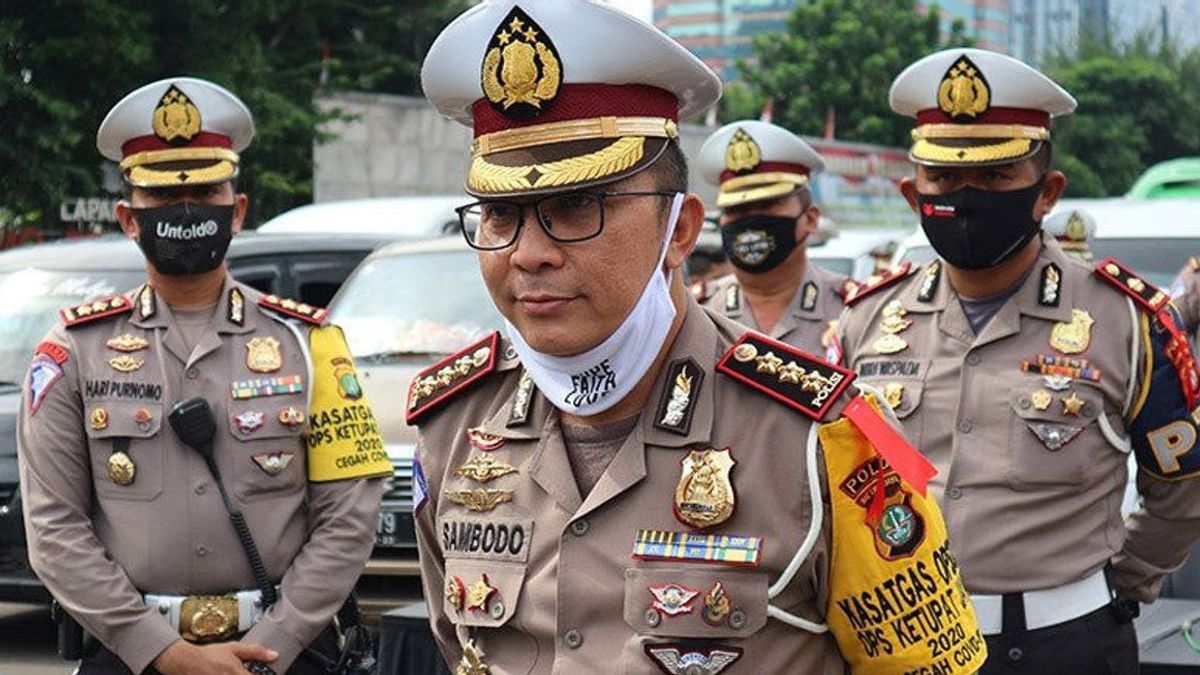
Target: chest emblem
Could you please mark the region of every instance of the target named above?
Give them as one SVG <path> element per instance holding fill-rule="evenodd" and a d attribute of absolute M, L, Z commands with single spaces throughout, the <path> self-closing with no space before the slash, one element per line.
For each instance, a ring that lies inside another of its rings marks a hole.
<path fill-rule="evenodd" d="M 108 348 L 116 351 L 128 353 L 143 350 L 149 348 L 149 342 L 143 338 L 129 333 L 126 333 L 105 341 Z"/>
<path fill-rule="evenodd" d="M 467 462 L 456 469 L 454 473 L 458 476 L 467 478 L 478 483 L 485 483 L 506 475 L 517 473 L 517 469 L 502 460 L 496 459 L 494 455 L 484 453 L 475 455 Z"/>
<path fill-rule="evenodd" d="M 1053 327 L 1050 338 L 1050 344 L 1052 348 L 1064 354 L 1078 354 L 1086 351 L 1090 343 L 1090 330 L 1095 321 L 1087 311 L 1072 308 L 1072 316 L 1070 322 L 1059 322 Z"/>
<path fill-rule="evenodd" d="M 278 371 L 282 366 L 282 358 L 279 341 L 273 337 L 254 337 L 246 343 L 247 352 L 246 365 L 249 370 L 260 373 L 270 373 Z"/>
<path fill-rule="evenodd" d="M 110 358 L 108 363 L 112 369 L 122 373 L 127 373 L 135 371 L 143 367 L 145 361 L 125 354 L 118 357 Z"/>
<path fill-rule="evenodd" d="M 735 506 L 735 493 L 730 477 L 735 461 L 731 456 L 730 449 L 691 450 L 682 462 L 681 477 L 676 489 L 674 510 L 677 518 L 686 525 L 699 529 L 707 528 L 723 523 L 732 516 Z"/>

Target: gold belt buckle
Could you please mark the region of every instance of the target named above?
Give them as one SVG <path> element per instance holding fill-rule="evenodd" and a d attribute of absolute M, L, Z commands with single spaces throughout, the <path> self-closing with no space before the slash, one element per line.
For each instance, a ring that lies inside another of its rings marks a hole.
<path fill-rule="evenodd" d="M 235 634 L 239 624 L 239 608 L 237 595 L 225 596 L 189 596 L 182 603 L 180 613 L 180 633 L 182 638 L 191 642 L 207 642 L 225 639 Z"/>

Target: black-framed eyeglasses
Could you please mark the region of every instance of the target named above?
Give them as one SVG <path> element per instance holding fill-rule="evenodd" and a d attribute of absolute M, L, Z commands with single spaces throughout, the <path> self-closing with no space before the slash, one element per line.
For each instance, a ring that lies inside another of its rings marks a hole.
<path fill-rule="evenodd" d="M 543 230 L 552 240 L 562 243 L 581 242 L 596 237 L 603 231 L 606 199 L 613 197 L 653 196 L 674 198 L 675 192 L 655 191 L 591 192 L 580 191 L 544 196 L 532 202 L 520 202 L 505 200 L 483 200 L 456 208 L 462 233 L 468 244 L 476 250 L 489 251 L 504 249 L 516 242 L 524 223 L 526 208 L 532 207 Z"/>

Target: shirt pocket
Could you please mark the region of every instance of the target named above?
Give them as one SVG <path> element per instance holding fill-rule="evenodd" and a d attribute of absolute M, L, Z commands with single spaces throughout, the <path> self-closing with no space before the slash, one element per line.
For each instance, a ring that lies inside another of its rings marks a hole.
<path fill-rule="evenodd" d="M 726 650 L 740 654 L 733 670 L 737 672 L 757 672 L 753 649 L 747 648 L 749 638 L 764 628 L 767 622 L 768 578 L 766 573 L 714 565 L 694 567 L 639 567 L 625 569 L 624 619 L 634 634 L 634 643 L 623 651 L 623 673 L 651 672 L 648 649 L 681 645 L 685 648 Z"/>
<path fill-rule="evenodd" d="M 1096 454 L 1097 447 L 1107 452 L 1115 452 L 1103 438 L 1097 420 L 1103 408 L 1103 396 L 1099 390 L 1077 383 L 1068 390 L 1055 391 L 1045 388 L 1011 391 L 1008 400 L 1011 416 L 1008 438 L 1008 478 L 1013 489 L 1029 490 L 1047 487 L 1065 488 L 1072 492 L 1083 489 L 1093 471 L 1105 465 Z"/>
<path fill-rule="evenodd" d="M 445 587 L 442 600 L 443 610 L 452 623 L 469 627 L 498 628 L 508 623 L 516 613 L 526 574 L 524 563 L 454 559 L 447 559 L 445 563 Z"/>
<path fill-rule="evenodd" d="M 98 498 L 122 501 L 153 501 L 163 490 L 165 463 L 163 443 L 157 438 L 162 428 L 163 404 L 154 402 L 86 401 L 85 406 L 86 422 L 94 485 Z M 133 466 L 131 483 L 121 484 L 113 475 L 125 471 L 128 476 L 128 466 Z M 124 452 L 125 458 L 119 457 L 118 452 Z M 110 466 L 120 470 L 111 472 Z"/>
<path fill-rule="evenodd" d="M 307 474 L 305 446 L 303 435 L 308 426 L 306 401 L 303 396 L 275 396 L 232 402 L 227 412 L 235 467 L 233 473 L 235 494 L 244 501 L 251 502 L 269 498 L 292 495 L 305 487 Z"/>

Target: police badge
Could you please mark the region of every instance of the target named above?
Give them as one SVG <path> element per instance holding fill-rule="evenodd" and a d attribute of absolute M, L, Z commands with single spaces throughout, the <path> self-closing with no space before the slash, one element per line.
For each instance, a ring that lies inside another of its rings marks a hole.
<path fill-rule="evenodd" d="M 693 528 L 702 529 L 723 523 L 732 516 L 735 506 L 735 492 L 729 475 L 736 461 L 731 457 L 730 448 L 722 449 L 693 450 L 683 459 L 681 477 L 676 489 L 674 511 L 677 518 L 683 523 Z"/>

